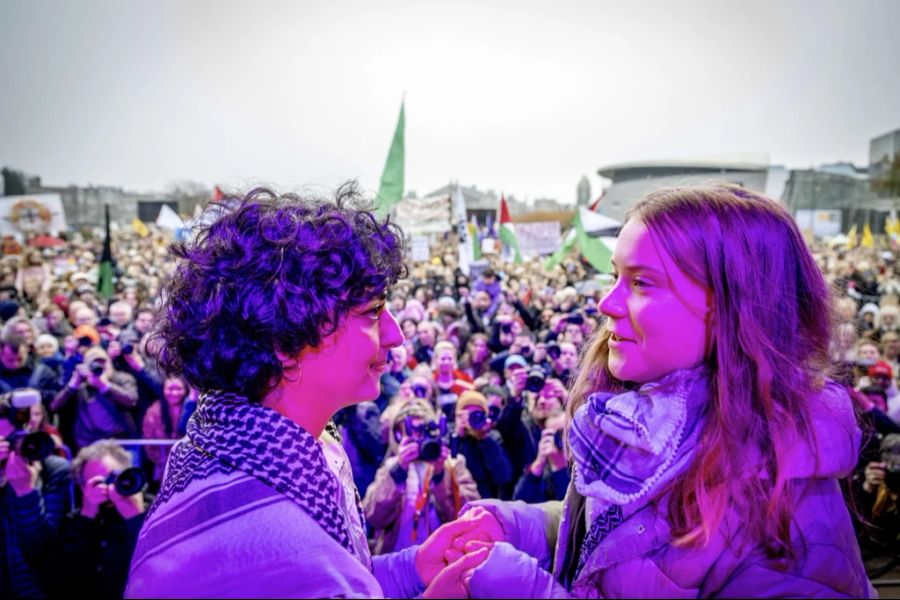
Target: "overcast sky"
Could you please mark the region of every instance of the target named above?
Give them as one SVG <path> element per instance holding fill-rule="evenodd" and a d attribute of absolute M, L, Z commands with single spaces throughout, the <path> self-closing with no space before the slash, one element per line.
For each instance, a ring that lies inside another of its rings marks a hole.
<path fill-rule="evenodd" d="M 187 179 L 234 188 L 265 182 L 284 190 L 306 187 L 329 188 L 350 177 L 375 193 L 404 92 L 406 96 L 406 188 L 423 195 L 453 179 L 525 198 L 548 197 L 572 203 L 579 178 L 587 174 L 597 192 L 597 167 L 625 161 L 754 155 L 794 168 L 841 160 L 867 165 L 869 138 L 900 127 L 900 1 L 654 2 L 341 1 L 315 2 L 0 0 L 0 164 L 43 176 L 44 183 L 117 185 L 136 190 L 163 190 L 170 182 Z"/>

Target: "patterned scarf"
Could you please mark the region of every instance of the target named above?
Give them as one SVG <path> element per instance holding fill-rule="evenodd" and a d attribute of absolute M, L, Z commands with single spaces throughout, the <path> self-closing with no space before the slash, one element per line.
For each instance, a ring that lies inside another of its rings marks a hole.
<path fill-rule="evenodd" d="M 238 395 L 220 392 L 202 396 L 198 402 L 197 409 L 188 422 L 186 439 L 177 445 L 168 462 L 166 478 L 148 516 L 176 493 L 184 490 L 192 481 L 205 478 L 217 472 L 229 473 L 239 470 L 251 475 L 295 502 L 334 539 L 354 555 L 349 526 L 337 500 L 340 496 L 339 483 L 328 467 L 322 450 L 314 437 L 296 424 L 275 411 Z M 339 440 L 331 423 L 327 431 Z M 366 525 L 360 507 L 360 522 Z"/>
<path fill-rule="evenodd" d="M 703 416 L 708 399 L 708 371 L 702 366 L 673 372 L 656 382 L 645 384 L 637 390 L 618 394 L 595 393 L 576 411 L 570 430 L 570 443 L 576 467 L 574 471 L 576 489 L 582 495 L 595 501 L 595 516 L 580 548 L 575 574 L 576 578 L 595 549 L 606 536 L 639 508 L 654 497 L 655 493 L 680 473 L 692 457 L 696 442 L 702 430 Z"/>

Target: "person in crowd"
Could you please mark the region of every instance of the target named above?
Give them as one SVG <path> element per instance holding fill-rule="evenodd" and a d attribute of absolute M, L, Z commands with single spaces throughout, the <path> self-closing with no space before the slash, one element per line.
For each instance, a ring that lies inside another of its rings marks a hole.
<path fill-rule="evenodd" d="M 883 556 L 896 557 L 900 535 L 900 433 L 890 433 L 881 440 L 879 456 L 865 465 L 862 478 L 856 480 L 855 493 L 856 507 L 859 512 L 860 545 L 863 556 L 867 559 Z"/>
<path fill-rule="evenodd" d="M 482 333 L 474 333 L 470 337 L 466 346 L 466 350 L 460 361 L 460 365 L 462 369 L 473 381 L 483 375 L 489 370 L 491 354 L 488 344 L 488 339 L 486 335 Z"/>
<path fill-rule="evenodd" d="M 34 355 L 30 345 L 25 338 L 13 331 L 9 331 L 6 336 L 0 338 L 0 393 L 22 388 L 30 388 L 37 389 L 41 394 L 43 400 L 47 405 L 60 388 L 54 371 Z"/>
<path fill-rule="evenodd" d="M 460 394 L 467 390 L 475 389 L 470 376 L 458 368 L 456 347 L 448 341 L 442 341 L 435 344 L 433 363 L 433 378 L 436 390 L 438 407 L 448 419 L 455 414 L 455 405 Z"/>
<path fill-rule="evenodd" d="M 415 342 L 415 350 L 413 356 L 417 364 L 423 364 L 430 365 L 434 357 L 434 347 L 438 340 L 439 330 L 438 325 L 432 321 L 421 321 L 417 326 L 417 330 Z"/>
<path fill-rule="evenodd" d="M 161 489 L 147 514 L 134 555 L 126 591 L 128 597 L 291 596 L 430 596 L 435 590 L 427 587 L 446 565 L 445 556 L 456 539 L 473 527 L 472 521 L 447 523 L 422 545 L 371 558 L 350 465 L 330 420 L 339 409 L 376 398 L 389 351 L 403 342 L 398 323 L 385 308 L 390 287 L 405 275 L 402 232 L 388 220 L 377 221 L 352 185 L 339 188 L 334 201 L 305 198 L 258 189 L 211 206 L 211 217 L 192 240 L 172 246 L 177 266 L 165 285 L 157 332 L 160 365 L 168 376 L 181 376 L 201 394 L 184 439 L 173 449 Z M 452 572 L 461 572 L 478 559 L 455 560 Z M 190 537 L 172 536 L 190 529 Z"/>
<path fill-rule="evenodd" d="M 71 403 L 75 404 L 75 416 L 73 432 L 75 448 L 80 449 L 100 439 L 136 437 L 137 430 L 131 410 L 137 402 L 137 387 L 133 376 L 114 369 L 107 353 L 100 346 L 93 346 L 84 353 L 82 362 L 76 366 L 66 385 L 57 393 L 50 406 L 51 411 L 58 412 Z"/>
<path fill-rule="evenodd" d="M 407 380 L 412 376 L 412 371 L 408 366 L 408 352 L 404 344 L 391 349 L 388 358 L 388 370 L 382 375 L 381 382 L 381 392 L 379 396 L 375 401 L 380 412 L 384 411 L 392 397 L 396 395 L 399 391 L 401 384 Z"/>
<path fill-rule="evenodd" d="M 391 453 L 378 470 L 374 482 L 367 490 L 363 503 L 366 519 L 375 530 L 374 555 L 396 551 L 421 543 L 442 524 L 454 520 L 463 504 L 480 498 L 477 487 L 468 470 L 463 456 L 452 457 L 448 437 L 441 429 L 436 413 L 427 403 L 416 401 L 405 406 L 395 417 L 391 433 Z"/>
<path fill-rule="evenodd" d="M 0 575 L 0 596 L 7 598 L 46 598 L 51 592 L 48 576 L 54 566 L 47 563 L 47 551 L 51 548 L 64 516 L 71 502 L 69 461 L 52 454 L 41 460 L 30 460 L 21 453 L 22 422 L 19 416 L 20 408 L 13 400 L 16 391 L 0 394 L 0 535 L 3 539 Z M 29 404 L 39 404 L 38 393 Z"/>
<path fill-rule="evenodd" d="M 181 437 L 177 428 L 181 418 L 185 402 L 190 392 L 187 384 L 181 377 L 170 377 L 165 380 L 162 389 L 162 397 L 151 405 L 144 416 L 142 430 L 144 438 L 159 440 L 173 440 Z M 169 446 L 146 446 L 145 451 L 147 456 L 154 466 L 153 473 L 153 481 L 161 481 L 169 453 Z"/>
<path fill-rule="evenodd" d="M 563 500 L 569 485 L 571 475 L 563 444 L 563 433 L 567 424 L 567 414 L 561 409 L 545 419 L 535 458 L 518 481 L 514 490 L 513 499 L 531 503 L 538 503 L 550 500 Z"/>
<path fill-rule="evenodd" d="M 494 428 L 494 424 L 491 420 L 486 397 L 475 390 L 463 392 L 456 404 L 455 421 L 455 431 L 458 438 L 458 454 L 465 457 L 466 465 L 478 486 L 478 492 L 482 498 L 502 498 L 514 478 L 513 468 L 504 446 L 502 437 Z"/>
<path fill-rule="evenodd" d="M 361 496 L 365 496 L 369 487 L 375 479 L 377 470 L 383 463 L 388 447 L 380 419 L 381 412 L 375 402 L 365 401 L 342 409 L 334 416 L 334 421 L 339 430 L 341 440 L 351 466 L 354 483 Z"/>
<path fill-rule="evenodd" d="M 572 390 L 567 435 L 574 475 L 565 502 L 536 505 L 482 501 L 477 515 L 496 542 L 461 546 L 467 551 L 489 552 L 487 559 L 469 574 L 453 573 L 459 587 L 480 598 L 503 597 L 513 588 L 520 597 L 873 596 L 838 481 L 854 468 L 860 435 L 851 401 L 844 387 L 826 379 L 831 318 L 830 291 L 791 215 L 780 204 L 740 187 L 654 190 L 629 211 L 612 257 L 616 283 L 599 303 L 606 322 L 587 346 Z"/>
<path fill-rule="evenodd" d="M 53 578 L 60 594 L 70 593 L 74 589 L 93 598 L 123 598 L 131 559 L 151 498 L 145 492 L 140 477 L 126 470 L 132 467 L 131 455 L 116 442 L 111 440 L 99 440 L 81 449 L 72 464 L 72 475 L 81 492 L 81 503 L 79 508 L 65 517 L 59 531 L 58 540 L 53 553 L 55 567 Z"/>

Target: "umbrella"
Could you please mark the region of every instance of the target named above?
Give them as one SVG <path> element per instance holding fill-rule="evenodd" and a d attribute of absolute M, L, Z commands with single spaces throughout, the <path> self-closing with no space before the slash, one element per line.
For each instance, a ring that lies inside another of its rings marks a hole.
<path fill-rule="evenodd" d="M 65 246 L 66 242 L 62 239 L 45 234 L 40 234 L 28 242 L 28 245 L 39 248 L 50 248 L 54 247 Z"/>

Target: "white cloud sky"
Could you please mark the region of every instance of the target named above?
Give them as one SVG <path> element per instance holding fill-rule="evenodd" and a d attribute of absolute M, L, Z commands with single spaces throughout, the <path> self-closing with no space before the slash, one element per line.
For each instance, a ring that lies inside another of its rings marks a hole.
<path fill-rule="evenodd" d="M 550 197 L 571 203 L 582 174 L 598 189 L 597 167 L 617 162 L 766 153 L 774 163 L 800 168 L 843 159 L 866 165 L 870 138 L 900 127 L 899 37 L 900 1 L 664 2 L 477 2 L 375 1 L 291 2 L 169 1 L 126 2 L 5 0 L 0 23 L 0 164 L 41 175 L 48 184 L 108 184 L 139 190 L 162 189 L 171 181 L 187 179 L 236 187 L 265 181 L 285 190 L 308 186 L 330 189 L 345 178 L 358 178 L 366 190 L 376 190 L 402 98 L 406 92 L 406 187 L 424 194 L 452 179 L 529 198 Z"/>

